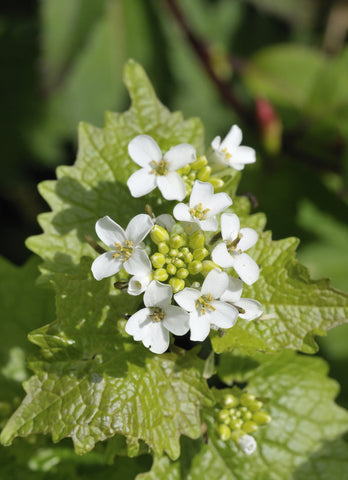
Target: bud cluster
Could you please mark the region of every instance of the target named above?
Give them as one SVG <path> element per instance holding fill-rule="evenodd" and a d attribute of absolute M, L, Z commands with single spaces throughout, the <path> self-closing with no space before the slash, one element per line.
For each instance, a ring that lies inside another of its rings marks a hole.
<path fill-rule="evenodd" d="M 222 401 L 222 405 L 218 413 L 217 428 L 218 433 L 221 440 L 226 441 L 230 439 L 238 443 L 241 438 L 247 434 L 251 434 L 257 431 L 260 426 L 267 424 L 272 420 L 270 415 L 266 411 L 262 410 L 263 403 L 252 394 L 246 393 L 235 387 L 232 394 L 226 394 Z"/>
<path fill-rule="evenodd" d="M 194 182 L 198 180 L 211 183 L 215 189 L 219 189 L 224 186 L 224 182 L 221 178 L 215 177 L 211 177 L 212 168 L 208 164 L 208 159 L 204 156 L 198 157 L 196 161 L 181 168 L 178 172 L 184 181 L 186 189 L 186 193 L 188 196 L 191 192 Z"/>
<path fill-rule="evenodd" d="M 151 239 L 157 248 L 150 258 L 154 270 L 153 275 L 153 279 L 161 282 L 168 282 L 175 294 L 195 281 L 194 277 L 200 274 L 205 277 L 216 265 L 206 257 L 210 257 L 210 251 L 206 247 L 204 233 L 198 230 L 189 235 L 185 232 L 171 234 L 163 227 L 159 225 L 155 225 L 150 234 Z"/>

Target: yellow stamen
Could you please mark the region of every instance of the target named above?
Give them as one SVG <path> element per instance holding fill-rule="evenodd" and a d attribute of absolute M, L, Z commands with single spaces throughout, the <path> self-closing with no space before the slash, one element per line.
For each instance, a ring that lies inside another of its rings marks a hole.
<path fill-rule="evenodd" d="M 130 258 L 133 252 L 133 242 L 129 240 L 125 240 L 125 246 L 124 246 L 120 243 L 115 242 L 116 251 L 113 255 L 113 258 L 117 258 L 122 257 L 123 262 L 124 262 Z"/>
<path fill-rule="evenodd" d="M 156 175 L 159 176 L 168 175 L 169 171 L 168 169 L 169 163 L 162 158 L 159 162 L 153 161 L 150 162 L 150 164 L 153 168 L 151 171 L 151 173 Z"/>
<path fill-rule="evenodd" d="M 190 208 L 190 214 L 195 217 L 199 220 L 205 220 L 207 214 L 210 210 L 211 209 L 207 208 L 203 210 L 203 206 L 202 203 L 200 203 L 194 208 Z"/>
<path fill-rule="evenodd" d="M 211 294 L 206 294 L 208 295 L 203 295 L 197 299 L 196 303 L 195 303 L 197 310 L 199 310 L 202 315 L 205 315 L 207 310 L 214 311 L 216 310 L 214 306 L 211 305 L 211 302 L 214 300 Z"/>
<path fill-rule="evenodd" d="M 155 322 L 159 322 L 163 320 L 165 316 L 165 312 L 160 308 L 158 307 L 156 307 L 152 309 L 152 313 L 153 312 L 150 316 L 151 319 Z"/>
<path fill-rule="evenodd" d="M 228 161 L 230 161 L 230 160 L 232 157 L 232 155 L 228 152 L 226 147 L 221 150 L 222 152 L 223 154 L 224 152 L 225 158 Z"/>
<path fill-rule="evenodd" d="M 227 249 L 229 253 L 236 251 L 236 249 L 238 253 L 242 253 L 242 250 L 240 249 L 237 250 L 237 247 L 237 246 L 243 235 L 240 233 L 239 233 L 235 240 L 226 242 Z"/>

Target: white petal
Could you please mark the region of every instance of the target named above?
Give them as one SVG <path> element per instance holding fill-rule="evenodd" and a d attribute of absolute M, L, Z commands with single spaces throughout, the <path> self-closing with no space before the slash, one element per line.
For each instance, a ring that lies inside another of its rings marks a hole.
<path fill-rule="evenodd" d="M 224 268 L 228 268 L 234 265 L 234 257 L 229 254 L 226 244 L 222 242 L 215 247 L 212 252 L 211 255 L 213 262 L 220 266 Z"/>
<path fill-rule="evenodd" d="M 224 328 L 225 329 L 233 327 L 238 317 L 239 311 L 234 307 L 224 302 L 220 301 L 215 301 L 211 303 L 215 310 L 216 311 L 209 312 L 210 323 L 215 325 L 220 328 Z"/>
<path fill-rule="evenodd" d="M 203 204 L 204 208 L 210 208 L 209 204 L 212 197 L 213 197 L 214 191 L 213 187 L 210 183 L 206 182 L 202 182 L 198 180 L 196 180 L 193 185 L 190 197 L 189 204 L 190 208 L 196 208 L 199 203 Z"/>
<path fill-rule="evenodd" d="M 222 301 L 229 302 L 233 303 L 239 300 L 241 296 L 243 288 L 243 283 L 240 279 L 233 277 L 229 276 L 229 281 L 227 289 L 220 298 L 221 298 Z"/>
<path fill-rule="evenodd" d="M 240 128 L 236 125 L 233 125 L 228 133 L 224 139 L 221 143 L 220 149 L 222 149 L 226 148 L 228 152 L 232 154 L 235 150 L 240 144 L 242 140 L 242 132 Z"/>
<path fill-rule="evenodd" d="M 256 449 L 257 448 L 257 444 L 255 438 L 247 434 L 246 434 L 239 438 L 238 443 L 243 452 L 248 455 L 252 454 Z"/>
<path fill-rule="evenodd" d="M 167 349 L 169 345 L 169 333 L 167 329 L 163 326 L 162 322 L 152 322 L 147 331 L 147 336 L 143 340 L 143 344 L 147 347 L 154 353 L 159 354 L 164 353 Z"/>
<path fill-rule="evenodd" d="M 166 175 L 157 176 L 157 185 L 163 196 L 167 200 L 176 200 L 180 201 L 184 199 L 186 195 L 186 189 L 184 181 L 180 175 L 176 172 L 170 172 Z"/>
<path fill-rule="evenodd" d="M 104 217 L 98 220 L 95 227 L 98 237 L 102 240 L 104 244 L 111 248 L 115 247 L 115 242 L 123 244 L 126 239 L 125 233 L 122 227 L 115 222 L 108 216 L 104 216 Z"/>
<path fill-rule="evenodd" d="M 151 313 L 149 308 L 143 308 L 131 316 L 127 322 L 126 327 L 125 325 L 125 330 L 128 334 L 133 336 L 136 341 L 142 340 L 145 330 L 146 326 L 152 321 L 149 317 Z"/>
<path fill-rule="evenodd" d="M 151 263 L 149 258 L 145 250 L 141 249 L 139 246 L 133 249 L 131 257 L 125 261 L 123 265 L 128 274 L 135 275 L 139 275 L 146 274 L 151 267 Z"/>
<path fill-rule="evenodd" d="M 181 308 L 176 306 L 169 305 L 165 310 L 165 316 L 163 320 L 163 326 L 167 329 L 172 333 L 176 335 L 183 335 L 187 333 L 189 329 L 189 314 Z"/>
<path fill-rule="evenodd" d="M 236 214 L 228 213 L 223 213 L 221 216 L 221 233 L 223 240 L 228 240 L 232 241 L 236 239 L 238 235 L 240 228 L 240 221 L 237 215 Z"/>
<path fill-rule="evenodd" d="M 138 245 L 147 235 L 151 230 L 153 226 L 153 222 L 150 216 L 146 214 L 138 214 L 130 221 L 126 229 L 126 234 L 127 238 L 133 242 L 134 246 Z"/>
<path fill-rule="evenodd" d="M 216 136 L 211 143 L 211 148 L 212 146 L 213 150 L 219 150 L 221 141 L 221 137 L 220 136 Z"/>
<path fill-rule="evenodd" d="M 256 161 L 256 153 L 254 149 L 250 147 L 246 146 L 241 146 L 236 149 L 236 150 L 233 155 L 232 160 L 231 158 L 232 163 L 237 162 L 235 163 L 244 164 L 242 165 L 247 164 L 255 163 Z"/>
<path fill-rule="evenodd" d="M 172 289 L 169 284 L 164 284 L 155 280 L 153 280 L 149 285 L 145 292 L 143 300 L 146 307 L 152 307 L 157 306 L 164 309 L 170 304 L 172 296 Z"/>
<path fill-rule="evenodd" d="M 246 284 L 251 285 L 258 280 L 259 276 L 259 268 L 255 261 L 246 253 L 242 253 L 234 257 L 234 261 L 233 266 L 235 270 L 239 276 Z"/>
<path fill-rule="evenodd" d="M 245 251 L 255 245 L 258 239 L 258 235 L 256 231 L 254 229 L 250 228 L 242 228 L 240 231 L 241 236 L 241 240 L 239 241 L 237 246 L 237 250 Z"/>
<path fill-rule="evenodd" d="M 220 272 L 214 268 L 207 275 L 202 285 L 201 294 L 204 295 L 211 294 L 214 299 L 220 298 L 223 293 L 227 289 L 229 281 L 228 276 L 226 272 Z"/>
<path fill-rule="evenodd" d="M 91 267 L 92 273 L 96 280 L 100 280 L 111 276 L 117 273 L 121 270 L 122 266 L 122 260 L 119 258 L 113 258 L 114 252 L 110 251 L 112 252 L 107 252 L 102 254 L 95 259 Z"/>
<path fill-rule="evenodd" d="M 127 292 L 131 295 L 136 296 L 144 292 L 151 280 L 151 274 L 147 275 L 141 276 L 138 275 L 131 277 L 128 284 L 128 288 Z"/>
<path fill-rule="evenodd" d="M 175 206 L 173 210 L 173 214 L 176 219 L 180 221 L 192 222 L 193 220 L 190 213 L 189 208 L 186 204 L 182 203 L 180 203 Z"/>
<path fill-rule="evenodd" d="M 136 162 L 139 166 L 144 167 L 151 168 L 150 163 L 152 160 L 157 162 L 162 159 L 162 154 L 160 149 L 158 145 L 153 138 L 147 135 L 139 135 L 132 139 L 128 146 L 128 152 L 133 161 Z"/>
<path fill-rule="evenodd" d="M 203 341 L 209 335 L 210 329 L 210 322 L 206 315 L 198 315 L 197 311 L 195 311 L 190 313 L 190 317 L 189 322 L 191 332 L 190 339 L 193 341 Z"/>
<path fill-rule="evenodd" d="M 169 171 L 175 171 L 196 160 L 196 153 L 195 149 L 192 145 L 188 144 L 181 144 L 171 148 L 164 156 L 164 160 L 169 162 Z"/>
<path fill-rule="evenodd" d="M 158 216 L 157 216 L 155 220 L 155 223 L 167 229 L 168 232 L 170 232 L 175 224 L 176 223 L 172 215 L 168 214 L 162 214 Z"/>
<path fill-rule="evenodd" d="M 244 169 L 245 165 L 240 163 L 232 162 L 233 161 L 229 162 L 228 161 L 228 165 L 236 170 L 241 171 Z"/>
<path fill-rule="evenodd" d="M 196 309 L 195 302 L 196 304 L 197 299 L 201 296 L 201 292 L 198 290 L 193 288 L 187 287 L 182 290 L 174 295 L 174 300 L 175 298 L 176 303 L 189 312 L 195 311 Z"/>
<path fill-rule="evenodd" d="M 259 317 L 263 312 L 262 305 L 258 301 L 251 299 L 245 299 L 243 298 L 233 303 L 237 306 L 245 310 L 244 314 L 239 313 L 239 317 L 248 321 L 251 321 Z"/>
<path fill-rule="evenodd" d="M 129 177 L 127 181 L 127 185 L 133 197 L 138 198 L 145 195 L 149 193 L 156 188 L 156 176 L 149 171 L 144 168 L 136 171 Z"/>
<path fill-rule="evenodd" d="M 197 223 L 201 229 L 201 230 L 205 231 L 209 231 L 213 232 L 217 231 L 218 227 L 218 222 L 216 218 L 214 217 L 210 217 L 212 218 L 208 218 L 205 220 L 196 220 Z"/>
<path fill-rule="evenodd" d="M 224 210 L 231 205 L 232 205 L 232 200 L 229 196 L 228 194 L 221 192 L 223 193 L 218 193 L 214 195 L 213 196 L 208 203 L 203 204 L 205 205 L 210 209 L 209 214 L 209 216 L 214 215 L 216 215 Z"/>

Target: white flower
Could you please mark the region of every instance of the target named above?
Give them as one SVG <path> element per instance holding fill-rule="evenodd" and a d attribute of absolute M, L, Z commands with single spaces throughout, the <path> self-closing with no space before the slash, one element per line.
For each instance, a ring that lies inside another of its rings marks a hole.
<path fill-rule="evenodd" d="M 243 282 L 236 278 L 229 276 L 229 282 L 228 286 L 226 290 L 222 295 L 221 300 L 232 304 L 239 311 L 238 316 L 244 320 L 251 321 L 259 317 L 263 313 L 262 306 L 258 301 L 252 299 L 246 298 L 241 298 L 243 287 Z"/>
<path fill-rule="evenodd" d="M 111 276 L 119 272 L 123 267 L 129 273 L 134 275 L 145 273 L 151 265 L 150 259 L 140 244 L 153 227 L 153 222 L 148 214 L 139 214 L 132 219 L 125 230 L 108 216 L 99 219 L 96 224 L 96 232 L 101 241 L 112 250 L 104 253 L 95 259 L 91 267 L 94 277 L 98 280 Z"/>
<path fill-rule="evenodd" d="M 163 157 L 161 151 L 158 145 L 153 138 L 147 135 L 140 135 L 132 139 L 128 146 L 128 152 L 133 161 L 138 164 L 142 168 L 131 175 L 127 182 L 127 184 L 133 197 L 142 197 L 158 187 L 163 196 L 166 200 L 183 200 L 186 195 L 186 189 L 184 181 L 176 171 L 188 164 L 196 161 L 196 154 L 195 149 L 192 145 L 186 144 L 182 144 L 172 147 Z"/>
<path fill-rule="evenodd" d="M 250 228 L 244 228 L 240 229 L 240 222 L 237 215 L 228 213 L 221 214 L 221 234 L 224 241 L 216 246 L 212 252 L 212 260 L 218 265 L 224 268 L 233 267 L 243 281 L 249 285 L 253 284 L 259 277 L 259 268 L 255 261 L 247 254 L 243 252 L 250 248 L 257 242 L 258 236 L 257 232 Z"/>
<path fill-rule="evenodd" d="M 218 222 L 215 216 L 232 204 L 231 198 L 225 193 L 220 193 L 214 194 L 213 186 L 209 183 L 203 182 L 196 180 L 192 189 L 189 201 L 189 205 L 182 203 L 177 204 L 174 208 L 173 214 L 176 219 L 180 221 L 196 223 L 203 231 L 216 231 L 218 228 Z"/>
<path fill-rule="evenodd" d="M 238 310 L 230 304 L 218 300 L 223 294 L 228 286 L 229 280 L 228 275 L 224 272 L 220 272 L 214 269 L 209 272 L 204 281 L 201 290 L 188 287 L 179 292 L 174 295 L 174 299 L 179 305 L 190 313 L 190 319 L 189 321 L 191 333 L 191 340 L 198 341 L 202 341 L 208 336 L 211 326 L 224 329 L 231 328 L 235 323 L 238 316 Z"/>
<path fill-rule="evenodd" d="M 153 352 L 159 354 L 165 352 L 169 345 L 169 331 L 176 335 L 183 335 L 187 333 L 189 329 L 189 317 L 188 313 L 178 306 L 171 306 L 172 290 L 169 285 L 153 280 L 145 292 L 143 300 L 146 308 L 140 310 L 130 317 L 126 325 L 125 329 L 127 333 L 133 336 L 134 340 L 141 340 L 146 348 L 147 346 Z"/>
<path fill-rule="evenodd" d="M 129 279 L 127 292 L 131 295 L 136 296 L 144 292 L 150 283 L 152 279 L 152 272 L 151 261 L 147 266 L 146 270 L 142 271 L 142 273 L 134 276 Z"/>
<path fill-rule="evenodd" d="M 251 435 L 245 434 L 239 438 L 238 443 L 239 446 L 245 454 L 250 455 L 256 451 L 257 445 L 256 440 Z"/>
<path fill-rule="evenodd" d="M 215 137 L 211 144 L 216 157 L 222 163 L 230 166 L 237 170 L 243 170 L 246 163 L 247 164 L 254 163 L 256 160 L 255 150 L 253 148 L 245 146 L 240 146 L 242 139 L 242 130 L 236 125 L 234 125 L 221 143 L 221 136 Z"/>

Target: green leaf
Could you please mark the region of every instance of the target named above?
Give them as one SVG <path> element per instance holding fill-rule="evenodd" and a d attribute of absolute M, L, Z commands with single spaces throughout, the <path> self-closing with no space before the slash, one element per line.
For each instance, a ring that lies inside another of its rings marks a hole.
<path fill-rule="evenodd" d="M 324 335 L 325 331 L 337 325 L 347 322 L 348 314 L 348 295 L 332 288 L 326 279 L 314 280 L 310 279 L 307 268 L 299 263 L 295 258 L 294 253 L 299 241 L 294 238 L 272 241 L 269 231 L 261 235 L 256 245 L 248 252 L 261 267 L 260 278 L 251 287 L 245 286 L 243 292 L 243 297 L 256 299 L 263 305 L 264 313 L 259 319 L 249 322 L 239 319 L 234 327 L 226 331 L 225 335 L 221 337 L 216 333 L 212 333 L 212 342 L 214 350 L 218 353 L 235 348 L 241 348 L 251 352 L 256 349 L 266 351 L 275 351 L 285 348 L 289 348 L 313 354 L 318 348 L 314 340 L 314 335 Z M 248 225 L 247 219 L 243 222 Z"/>
<path fill-rule="evenodd" d="M 44 271 L 73 272 L 82 255 L 96 255 L 85 239 L 85 235 L 93 234 L 96 220 L 106 214 L 125 226 L 134 215 L 144 210 L 144 200 L 132 198 L 125 184 L 130 174 L 138 168 L 128 157 L 127 148 L 129 141 L 138 134 L 145 133 L 153 137 L 164 151 L 179 143 L 186 142 L 193 144 L 199 153 L 203 153 L 203 129 L 199 120 L 195 119 L 184 121 L 180 113 L 170 113 L 159 101 L 143 69 L 132 60 L 126 64 L 124 78 L 132 100 L 132 107 L 123 114 L 106 113 L 105 128 L 99 129 L 83 122 L 79 129 L 79 148 L 76 164 L 72 167 L 63 166 L 57 169 L 58 181 L 48 181 L 40 184 L 40 192 L 51 207 L 52 212 L 40 215 L 39 221 L 44 233 L 28 239 L 27 246 L 45 260 Z"/>
<path fill-rule="evenodd" d="M 207 426 L 207 444 L 200 440 L 200 447 L 196 444 L 195 448 L 185 448 L 179 461 L 173 463 L 165 457 L 155 459 L 151 473 L 137 477 L 142 480 L 160 480 L 167 477 L 175 480 L 180 478 L 187 479 L 209 478 L 209 480 L 299 480 L 306 478 L 303 474 L 308 473 L 308 478 L 345 478 L 343 472 L 346 472 L 347 460 L 343 456 L 347 446 L 335 439 L 348 428 L 348 413 L 334 404 L 333 400 L 338 390 L 337 383 L 327 377 L 327 364 L 319 358 L 308 358 L 289 351 L 276 355 L 258 355 L 254 357 L 258 365 L 245 371 L 244 380 L 248 382 L 248 392 L 264 398 L 265 404 L 264 408 L 273 416 L 270 424 L 259 428 L 254 435 L 258 445 L 256 452 L 249 456 L 245 455 L 232 440 L 225 442 L 219 439 L 216 428 L 217 424 L 217 409 L 207 411 L 205 418 Z M 230 380 L 228 365 L 233 369 L 235 360 L 233 355 L 227 355 L 224 370 L 219 371 L 222 380 Z M 216 390 L 217 398 L 230 390 Z M 323 462 L 322 472 L 316 477 L 314 473 L 321 468 Z M 184 475 L 179 475 L 184 470 Z"/>
<path fill-rule="evenodd" d="M 176 458 L 180 455 L 179 439 L 182 433 L 194 439 L 201 434 L 199 410 L 202 405 L 212 405 L 211 394 L 203 378 L 204 362 L 191 353 L 155 355 L 124 333 L 124 320 L 118 320 L 127 312 L 131 312 L 138 300 L 135 296 L 133 301 L 125 294 L 109 293 L 110 282 L 95 282 L 90 273 L 90 260 L 81 264 L 81 273 L 74 275 L 56 275 L 55 286 L 57 293 L 57 322 L 35 331 L 30 335 L 30 339 L 41 347 L 41 354 L 33 358 L 29 364 L 36 374 L 25 383 L 26 398 L 5 427 L 1 436 L 2 443 L 8 446 L 16 436 L 26 436 L 33 433 L 51 433 L 54 443 L 65 437 L 72 437 L 77 453 L 82 454 L 92 449 L 96 442 L 111 437 L 117 433 L 125 435 L 132 450 L 139 439 L 143 439 L 156 454 L 166 451 L 171 458 Z"/>

